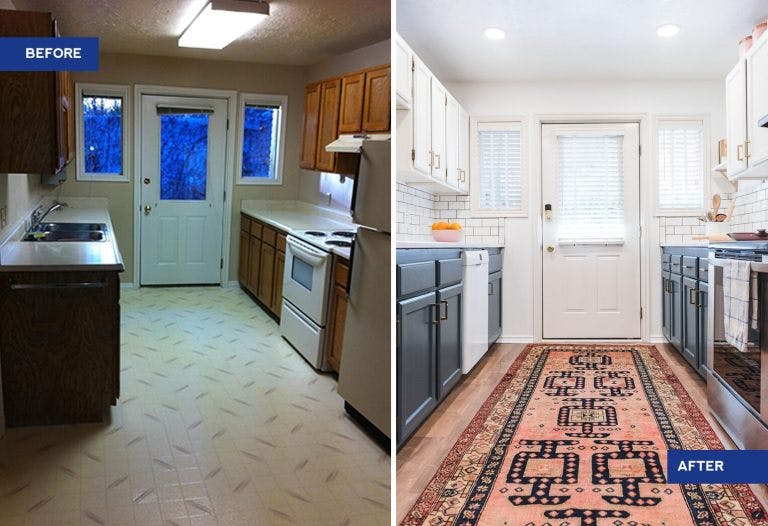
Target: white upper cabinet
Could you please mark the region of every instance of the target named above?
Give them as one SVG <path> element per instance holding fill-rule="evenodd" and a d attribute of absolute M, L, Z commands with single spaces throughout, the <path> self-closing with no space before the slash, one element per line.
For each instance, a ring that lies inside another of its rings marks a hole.
<path fill-rule="evenodd" d="M 396 82 L 397 168 L 397 180 L 421 187 L 434 194 L 467 194 L 469 189 L 467 168 L 469 164 L 469 119 L 467 113 L 412 50 L 397 35 L 396 40 L 396 64 L 397 78 Z"/>
<path fill-rule="evenodd" d="M 747 154 L 749 166 L 757 168 L 761 167 L 758 171 L 764 175 L 768 175 L 768 168 L 765 164 L 768 159 L 768 128 L 761 127 L 757 124 L 762 118 L 768 115 L 768 36 L 758 39 L 747 59 L 747 107 L 748 131 Z"/>
<path fill-rule="evenodd" d="M 396 109 L 410 109 L 412 104 L 413 68 L 414 70 L 413 55 L 410 49 L 404 41 L 398 36 L 396 39 L 396 55 L 395 59 L 396 75 Z"/>
<path fill-rule="evenodd" d="M 737 176 L 746 170 L 747 166 L 746 156 L 744 152 L 747 139 L 747 113 L 746 66 L 745 60 L 740 60 L 736 67 L 732 70 L 726 78 L 726 89 L 727 143 L 728 147 L 727 164 L 727 173 L 730 178 Z"/>
<path fill-rule="evenodd" d="M 768 114 L 768 32 L 756 42 L 747 54 L 726 77 L 726 110 L 728 151 L 727 160 L 727 176 L 733 180 L 753 178 L 758 179 L 768 178 L 768 128 L 758 126 L 758 122 Z"/>

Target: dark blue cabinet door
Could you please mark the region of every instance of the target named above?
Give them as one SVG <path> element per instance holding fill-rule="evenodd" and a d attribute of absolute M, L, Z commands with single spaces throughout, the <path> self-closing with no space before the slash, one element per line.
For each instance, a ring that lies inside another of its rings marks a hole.
<path fill-rule="evenodd" d="M 671 313 L 670 322 L 671 320 L 669 342 L 680 352 L 682 348 L 682 334 L 683 330 L 682 325 L 683 317 L 682 313 L 683 309 L 683 279 L 681 275 L 672 273 L 670 276 L 670 309 Z"/>
<path fill-rule="evenodd" d="M 696 367 L 701 375 L 706 379 L 707 377 L 706 373 L 707 337 L 707 332 L 708 298 L 709 290 L 708 283 L 699 280 L 698 309 L 698 313 L 699 323 L 698 327 L 699 331 L 697 364 Z"/>
<path fill-rule="evenodd" d="M 437 383 L 437 362 L 436 349 L 437 327 L 436 293 L 432 292 L 411 299 L 399 301 L 397 307 L 398 311 L 399 335 L 396 355 L 397 361 L 397 444 L 402 444 L 436 407 L 438 398 Z"/>
<path fill-rule="evenodd" d="M 683 277 L 682 284 L 682 327 L 681 352 L 683 356 L 694 369 L 697 368 L 699 340 L 699 332 L 698 325 L 699 321 L 697 296 L 698 290 L 698 284 L 697 280 L 687 277 Z"/>
<path fill-rule="evenodd" d="M 671 337 L 672 316 L 671 303 L 670 280 L 671 274 L 667 271 L 662 271 L 662 332 L 665 338 L 669 341 Z"/>
<path fill-rule="evenodd" d="M 500 272 L 489 275 L 489 282 L 488 311 L 488 329 L 489 347 L 495 343 L 501 335 L 501 317 L 502 313 L 501 294 L 502 278 Z"/>
<path fill-rule="evenodd" d="M 456 384 L 461 377 L 461 345 L 462 341 L 461 326 L 462 292 L 463 288 L 462 283 L 438 290 L 438 312 L 440 317 L 437 342 L 438 400 L 442 400 Z"/>

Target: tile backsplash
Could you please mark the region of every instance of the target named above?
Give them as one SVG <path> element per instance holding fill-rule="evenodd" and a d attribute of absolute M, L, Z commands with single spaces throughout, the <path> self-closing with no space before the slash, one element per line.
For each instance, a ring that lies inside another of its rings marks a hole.
<path fill-rule="evenodd" d="M 749 232 L 758 230 L 768 228 L 768 183 L 763 182 L 758 185 L 751 185 L 747 190 L 739 191 L 736 195 L 736 205 L 732 222 L 734 232 Z"/>
<path fill-rule="evenodd" d="M 468 243 L 504 245 L 504 218 L 482 218 L 472 217 L 470 210 L 469 196 L 443 195 L 435 195 L 423 190 L 398 182 L 396 191 L 397 211 L 396 215 L 397 229 L 397 239 L 401 241 L 432 241 L 431 232 L 432 223 L 438 221 L 453 221 L 461 223 L 464 231 L 464 241 Z"/>

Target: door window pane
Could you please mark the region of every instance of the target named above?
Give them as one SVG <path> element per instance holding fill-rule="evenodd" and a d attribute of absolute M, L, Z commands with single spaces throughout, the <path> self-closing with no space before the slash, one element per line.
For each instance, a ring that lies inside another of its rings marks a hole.
<path fill-rule="evenodd" d="M 246 105 L 244 109 L 243 149 L 242 154 L 242 178 L 267 179 L 274 178 L 280 108 L 254 105 Z"/>
<path fill-rule="evenodd" d="M 84 172 L 94 174 L 122 174 L 123 137 L 122 122 L 122 97 L 96 96 L 82 96 L 83 148 Z"/>
<path fill-rule="evenodd" d="M 160 139 L 161 144 L 160 161 L 161 200 L 206 200 L 208 138 L 209 113 L 170 113 L 159 115 L 161 123 Z"/>

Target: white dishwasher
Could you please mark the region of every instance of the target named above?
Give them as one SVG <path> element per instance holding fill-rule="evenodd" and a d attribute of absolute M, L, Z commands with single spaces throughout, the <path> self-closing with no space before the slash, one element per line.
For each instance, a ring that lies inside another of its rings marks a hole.
<path fill-rule="evenodd" d="M 467 250 L 462 253 L 463 275 L 462 335 L 462 373 L 467 374 L 482 357 L 488 349 L 488 298 L 489 258 L 487 250 Z"/>

